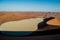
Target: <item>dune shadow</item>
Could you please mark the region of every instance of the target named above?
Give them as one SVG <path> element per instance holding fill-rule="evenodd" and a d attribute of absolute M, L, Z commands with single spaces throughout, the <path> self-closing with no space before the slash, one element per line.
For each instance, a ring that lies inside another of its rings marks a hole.
<path fill-rule="evenodd" d="M 10 35 L 2 34 L 0 32 L 0 35 L 5 36 L 13 37 L 26 37 L 37 36 L 49 35 L 51 35 L 60 34 L 60 29 L 51 29 L 53 30 L 41 31 L 37 31 L 33 32 L 29 35 L 23 36 L 19 36 L 15 35 L 15 36 L 14 35 Z"/>

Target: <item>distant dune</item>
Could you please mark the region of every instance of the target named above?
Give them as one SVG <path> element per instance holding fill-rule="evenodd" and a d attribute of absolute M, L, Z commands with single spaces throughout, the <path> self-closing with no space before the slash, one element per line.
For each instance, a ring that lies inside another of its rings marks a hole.
<path fill-rule="evenodd" d="M 8 21 L 20 20 L 25 19 L 31 18 L 42 17 L 60 17 L 60 13 L 58 12 L 0 12 L 0 24 L 5 22 Z"/>

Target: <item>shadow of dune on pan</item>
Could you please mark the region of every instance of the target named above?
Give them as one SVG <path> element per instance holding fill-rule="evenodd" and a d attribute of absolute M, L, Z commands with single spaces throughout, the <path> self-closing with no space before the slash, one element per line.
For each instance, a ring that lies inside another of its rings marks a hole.
<path fill-rule="evenodd" d="M 33 32 L 29 35 L 21 36 L 22 35 L 18 36 L 16 35 L 17 36 L 13 35 L 14 36 L 10 35 L 2 34 L 0 33 L 1 36 L 6 36 L 17 37 L 25 37 L 36 36 L 40 36 L 47 35 L 51 35 L 60 34 L 60 29 L 55 29 L 53 30 L 42 31 L 37 31 Z"/>

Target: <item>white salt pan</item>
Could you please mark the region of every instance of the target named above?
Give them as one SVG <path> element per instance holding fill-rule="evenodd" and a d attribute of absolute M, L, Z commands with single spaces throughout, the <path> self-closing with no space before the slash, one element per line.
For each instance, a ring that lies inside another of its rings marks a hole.
<path fill-rule="evenodd" d="M 43 21 L 44 18 L 30 18 L 32 19 L 27 19 L 16 21 L 11 21 L 3 23 L 0 27 L 0 31 L 36 31 L 38 27 L 37 28 L 38 23 Z"/>

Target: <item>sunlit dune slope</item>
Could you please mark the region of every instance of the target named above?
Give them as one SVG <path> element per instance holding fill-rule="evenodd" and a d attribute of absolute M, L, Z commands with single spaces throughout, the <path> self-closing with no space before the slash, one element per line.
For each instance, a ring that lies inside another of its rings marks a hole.
<path fill-rule="evenodd" d="M 53 19 L 47 22 L 47 24 L 52 25 L 60 26 L 60 18 L 56 18 L 54 19 Z"/>

